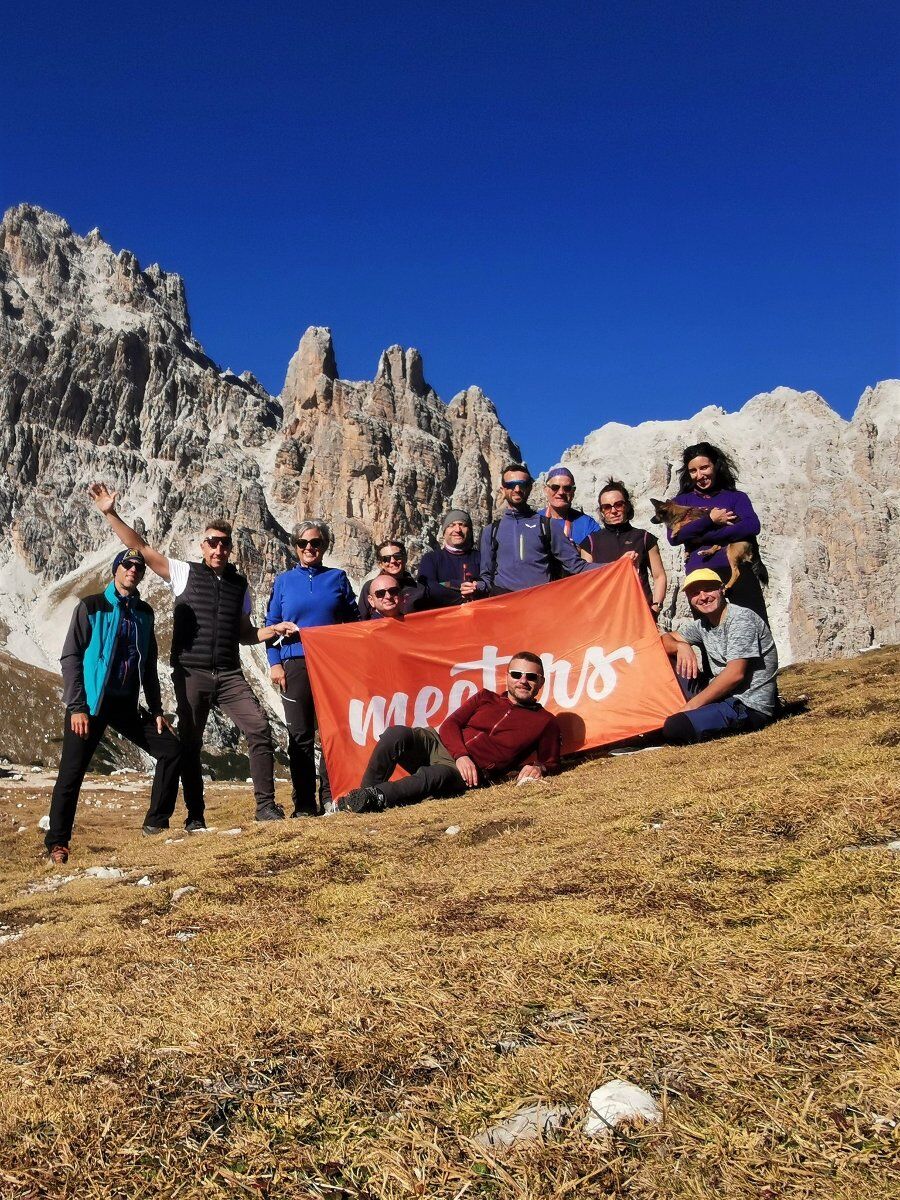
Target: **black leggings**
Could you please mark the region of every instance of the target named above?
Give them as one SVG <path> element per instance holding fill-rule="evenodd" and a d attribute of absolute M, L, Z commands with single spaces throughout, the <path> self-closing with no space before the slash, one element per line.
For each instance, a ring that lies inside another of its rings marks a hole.
<path fill-rule="evenodd" d="M 289 737 L 289 760 L 293 791 L 294 812 L 317 814 L 315 760 L 314 749 L 316 718 L 307 664 L 304 656 L 283 661 L 286 679 L 286 688 L 282 698 L 286 724 Z M 331 791 L 323 755 L 320 794 L 323 811 L 331 799 Z"/>

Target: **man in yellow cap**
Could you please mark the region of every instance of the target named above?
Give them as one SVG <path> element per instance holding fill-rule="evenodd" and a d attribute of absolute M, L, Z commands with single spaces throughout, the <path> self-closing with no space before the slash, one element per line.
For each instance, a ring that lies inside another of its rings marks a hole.
<path fill-rule="evenodd" d="M 681 631 L 662 634 L 664 647 L 674 660 L 675 670 L 687 699 L 684 709 L 666 720 L 662 732 L 667 741 L 694 742 L 729 732 L 750 731 L 763 727 L 774 718 L 778 702 L 776 678 L 778 667 L 777 652 L 769 626 L 754 611 L 728 603 L 720 575 L 708 568 L 699 568 L 688 575 L 682 586 L 695 617 Z M 705 669 L 699 670 L 694 647 L 701 647 Z"/>

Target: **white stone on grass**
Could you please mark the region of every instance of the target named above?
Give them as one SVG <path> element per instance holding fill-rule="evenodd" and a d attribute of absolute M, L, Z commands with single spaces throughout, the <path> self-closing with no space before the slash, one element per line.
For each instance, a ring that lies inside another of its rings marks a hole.
<path fill-rule="evenodd" d="M 128 873 L 125 869 L 116 867 L 93 866 L 88 868 L 84 871 L 84 877 L 103 880 L 113 880 L 117 881 L 126 878 Z"/>
<path fill-rule="evenodd" d="M 461 831 L 461 827 L 457 825 L 452 825 L 445 830 L 445 835 L 449 836 L 453 836 L 458 835 Z"/>
<path fill-rule="evenodd" d="M 485 1147 L 509 1147 L 517 1143 L 532 1142 L 560 1128 L 573 1114 L 573 1110 L 566 1105 L 552 1106 L 540 1103 L 521 1108 L 501 1121 L 476 1135 L 474 1141 Z"/>
<path fill-rule="evenodd" d="M 45 832 L 49 831 L 50 825 L 50 818 L 48 814 L 40 818 L 38 822 L 38 828 Z"/>
<path fill-rule="evenodd" d="M 153 886 L 152 881 L 149 876 L 145 875 L 137 881 L 134 886 L 143 887 L 148 887 Z"/>
<path fill-rule="evenodd" d="M 635 1120 L 658 1122 L 662 1117 L 661 1109 L 652 1095 L 643 1089 L 620 1079 L 614 1079 L 594 1090 L 589 1097 L 589 1110 L 583 1129 L 587 1137 L 608 1136 L 619 1123 Z"/>
<path fill-rule="evenodd" d="M 197 891 L 196 887 L 187 885 L 180 887 L 174 890 L 171 897 L 171 903 L 176 903 L 188 895 Z"/>

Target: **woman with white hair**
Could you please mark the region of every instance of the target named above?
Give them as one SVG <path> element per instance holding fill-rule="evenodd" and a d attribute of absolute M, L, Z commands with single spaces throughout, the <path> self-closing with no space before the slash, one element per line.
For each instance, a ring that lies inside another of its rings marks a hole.
<path fill-rule="evenodd" d="M 323 566 L 322 559 L 331 542 L 330 528 L 323 520 L 310 519 L 294 525 L 292 541 L 298 561 L 295 567 L 276 576 L 267 613 L 294 613 L 290 619 L 300 628 L 299 638 L 288 638 L 267 650 L 272 684 L 282 692 L 285 718 L 289 736 L 289 756 L 293 793 L 293 817 L 314 816 L 325 810 L 331 799 L 330 787 L 323 761 L 320 792 L 321 808 L 317 806 L 314 743 L 316 720 L 302 637 L 304 628 L 356 621 L 359 617 L 359 609 L 347 575 L 342 569 Z"/>

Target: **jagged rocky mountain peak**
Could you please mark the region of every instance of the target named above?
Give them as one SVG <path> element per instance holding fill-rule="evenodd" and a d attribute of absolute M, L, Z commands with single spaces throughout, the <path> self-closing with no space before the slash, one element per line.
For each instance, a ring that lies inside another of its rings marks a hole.
<path fill-rule="evenodd" d="M 143 523 L 149 540 L 172 554 L 196 558 L 198 529 L 210 514 L 232 514 L 240 564 L 250 577 L 261 610 L 272 574 L 291 561 L 287 532 L 296 520 L 323 516 L 335 531 L 332 559 L 359 581 L 372 564 L 374 543 L 390 536 L 408 541 L 413 557 L 437 538 L 441 514 L 449 506 L 468 509 L 479 526 L 493 518 L 500 470 L 522 454 L 479 386 L 466 387 L 445 404 L 428 384 L 420 352 L 392 345 L 381 354 L 373 380 L 341 379 L 330 328 L 312 325 L 304 332 L 276 400 L 248 370 L 222 369 L 192 336 L 182 278 L 108 245 L 97 230 L 80 237 L 62 217 L 22 204 L 0 221 L 0 480 L 0 628 L 13 654 L 54 668 L 73 597 L 102 581 L 114 543 L 84 494 L 89 481 L 100 478 L 119 489 L 122 515 Z M 816 392 L 779 387 L 752 397 L 735 413 L 713 404 L 686 420 L 604 424 L 568 453 L 582 507 L 593 511 L 599 484 L 611 475 L 624 480 L 636 499 L 638 524 L 649 522 L 648 497 L 675 494 L 682 447 L 706 438 L 731 452 L 762 519 L 761 547 L 773 580 L 768 595 L 774 628 L 784 657 L 822 657 L 900 638 L 898 576 L 892 565 L 900 554 L 900 382 L 887 380 L 864 390 L 852 422 L 844 421 Z M 566 378 L 558 373 L 546 385 L 556 427 L 566 410 Z M 672 580 L 678 581 L 681 556 L 663 547 Z"/>
<path fill-rule="evenodd" d="M 428 543 L 444 508 L 465 498 L 478 523 L 490 517 L 499 469 L 512 444 L 492 407 L 461 423 L 426 383 L 419 351 L 391 347 L 382 355 L 375 380 L 357 383 L 340 378 L 330 329 L 317 325 L 306 330 L 289 365 L 280 399 L 270 396 L 249 370 L 238 374 L 215 363 L 191 335 L 183 280 L 154 264 L 144 269 L 129 250 L 114 251 L 96 229 L 81 237 L 61 218 L 28 204 L 9 210 L 0 225 L 0 448 L 5 468 L 0 474 L 0 563 L 8 583 L 0 607 L 13 650 L 39 664 L 54 665 L 66 620 L 48 622 L 40 605 L 47 588 L 70 603 L 81 588 L 97 586 L 96 565 L 113 548 L 108 529 L 86 500 L 86 485 L 96 477 L 118 489 L 123 517 L 143 522 L 150 541 L 176 556 L 197 557 L 197 530 L 210 514 L 232 515 L 240 561 L 262 606 L 272 574 L 290 562 L 287 529 L 310 514 L 327 518 L 334 528 L 333 559 L 358 579 L 371 567 L 374 541 L 389 535 L 407 539 L 414 548 Z"/>

